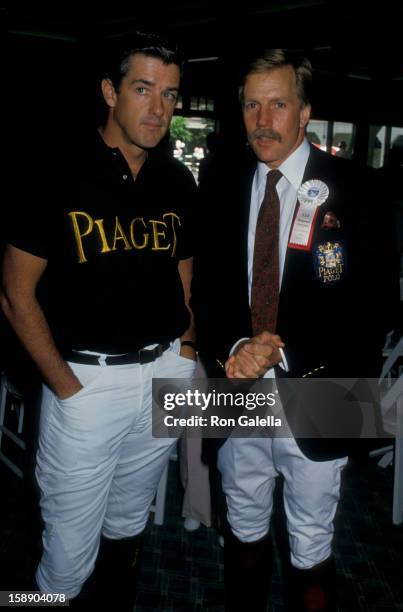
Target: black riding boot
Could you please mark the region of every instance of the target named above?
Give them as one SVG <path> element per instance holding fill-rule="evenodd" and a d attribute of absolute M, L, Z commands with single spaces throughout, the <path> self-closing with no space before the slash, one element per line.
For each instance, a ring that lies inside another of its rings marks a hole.
<path fill-rule="evenodd" d="M 239 540 L 228 530 L 225 536 L 224 557 L 225 607 L 226 612 L 244 612 L 249 609 L 255 612 L 265 612 L 267 608 L 271 580 L 272 558 L 272 548 L 270 535 L 255 542 L 244 543 Z"/>
<path fill-rule="evenodd" d="M 135 536 L 117 540 L 102 537 L 98 557 L 95 568 L 95 578 L 94 582 L 96 587 L 95 600 L 106 609 L 133 612 L 137 591 L 140 568 L 140 562 L 142 547 L 142 534 Z"/>
<path fill-rule="evenodd" d="M 84 584 L 79 594 L 75 597 L 69 600 L 68 606 L 67 610 L 78 610 L 88 612 L 93 612 L 98 609 L 94 602 L 92 598 L 92 592 L 90 586 L 89 586 L 92 581 L 92 574 Z M 40 593 L 45 594 L 39 587 L 36 581 L 36 577 L 33 577 L 30 584 L 29 589 Z M 68 599 L 65 595 L 62 596 L 67 599 L 63 600 L 65 601 Z"/>
<path fill-rule="evenodd" d="M 286 610 L 289 612 L 334 612 L 336 609 L 337 577 L 334 559 L 331 557 L 325 561 L 309 569 L 304 570 L 295 568 L 291 568 L 289 574 L 289 579 L 286 586 Z"/>

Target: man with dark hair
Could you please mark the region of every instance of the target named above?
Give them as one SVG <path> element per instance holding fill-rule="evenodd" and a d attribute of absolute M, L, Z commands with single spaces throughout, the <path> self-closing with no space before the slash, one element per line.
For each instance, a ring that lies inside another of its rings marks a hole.
<path fill-rule="evenodd" d="M 387 283 L 393 271 L 383 263 L 388 249 L 368 176 L 310 145 L 304 134 L 311 112 L 308 89 L 313 70 L 307 59 L 280 49 L 266 51 L 249 64 L 240 91 L 245 128 L 252 153 L 238 165 L 232 155 L 229 168 L 220 168 L 202 190 L 203 216 L 208 220 L 209 244 L 202 242 L 193 295 L 199 347 L 206 359 L 206 365 L 223 363 L 227 378 L 373 376 L 378 375 L 385 328 L 380 304 L 388 305 Z M 248 609 L 258 612 L 266 610 L 270 585 L 271 546 L 269 532 L 276 475 L 284 476 L 284 500 L 291 556 L 290 582 L 286 586 L 288 610 L 330 610 L 334 607 L 335 573 L 332 553 L 333 521 L 339 499 L 341 473 L 347 462 L 347 440 L 294 438 L 288 405 L 283 405 L 290 427 L 288 437 L 228 438 L 218 451 L 218 466 L 227 503 L 228 528 L 224 547 L 226 608 L 230 612 Z M 372 225 L 378 223 L 377 246 L 374 250 Z M 333 321 L 323 334 L 323 320 Z"/>
<path fill-rule="evenodd" d="M 74 143 L 74 154 L 60 165 L 64 174 L 49 172 L 49 166 L 40 178 L 40 205 L 15 218 L 9 230 L 4 263 L 2 308 L 44 379 L 36 475 L 40 488 L 43 521 L 43 555 L 36 574 L 37 587 L 44 593 L 65 593 L 74 607 L 80 607 L 80 590 L 93 570 L 98 551 L 99 599 L 120 610 L 133 608 L 142 534 L 162 472 L 168 461 L 175 440 L 153 438 L 151 425 L 152 377 L 191 377 L 195 364 L 193 326 L 188 304 L 192 269 L 191 209 L 196 187 L 190 172 L 180 163 L 156 152 L 156 147 L 167 132 L 177 100 L 182 61 L 176 50 L 154 35 L 138 34 L 108 67 L 101 84 L 108 115 L 105 123 L 88 144 L 85 138 Z"/>

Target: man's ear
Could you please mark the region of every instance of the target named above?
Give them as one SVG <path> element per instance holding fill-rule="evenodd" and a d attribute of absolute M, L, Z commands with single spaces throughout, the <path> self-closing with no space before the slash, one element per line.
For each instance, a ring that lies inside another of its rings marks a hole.
<path fill-rule="evenodd" d="M 311 105 L 307 104 L 301 108 L 300 115 L 300 127 L 303 128 L 307 125 L 310 119 L 311 113 Z"/>
<path fill-rule="evenodd" d="M 102 80 L 101 87 L 104 99 L 108 106 L 111 108 L 115 107 L 116 103 L 117 95 L 115 89 L 111 80 L 107 78 Z"/>

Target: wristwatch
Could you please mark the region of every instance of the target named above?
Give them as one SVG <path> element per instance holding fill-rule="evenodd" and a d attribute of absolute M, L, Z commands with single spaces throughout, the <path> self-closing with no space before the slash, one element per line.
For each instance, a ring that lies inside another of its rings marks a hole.
<path fill-rule="evenodd" d="M 192 347 L 196 352 L 197 350 L 197 346 L 195 342 L 190 340 L 185 340 L 181 341 L 181 346 L 188 346 Z"/>

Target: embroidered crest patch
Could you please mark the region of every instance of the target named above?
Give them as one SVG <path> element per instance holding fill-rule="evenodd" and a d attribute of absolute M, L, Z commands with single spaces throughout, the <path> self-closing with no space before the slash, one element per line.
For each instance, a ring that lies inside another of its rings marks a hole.
<path fill-rule="evenodd" d="M 344 277 L 346 266 L 346 258 L 345 249 L 343 241 L 339 240 L 340 241 L 327 241 L 315 245 L 313 252 L 315 273 L 318 280 L 323 283 L 334 283 L 340 280 Z"/>

